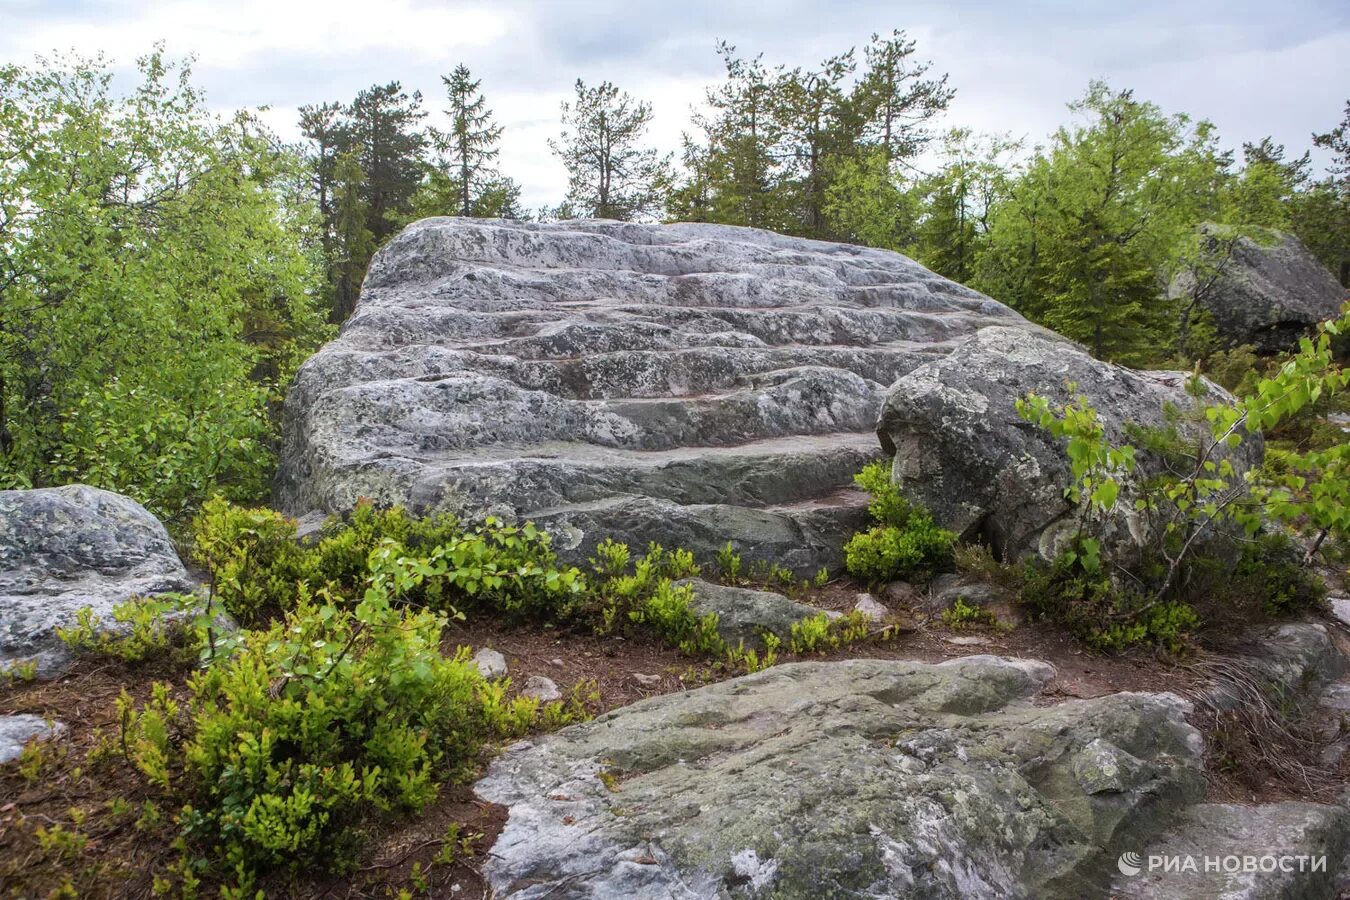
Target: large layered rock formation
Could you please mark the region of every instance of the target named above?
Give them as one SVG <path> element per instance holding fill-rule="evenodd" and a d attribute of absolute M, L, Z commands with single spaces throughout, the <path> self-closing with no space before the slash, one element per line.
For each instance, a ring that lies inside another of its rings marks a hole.
<path fill-rule="evenodd" d="M 640 545 L 654 538 L 707 555 L 730 538 L 748 553 L 802 570 L 837 560 L 843 537 L 860 523 L 860 499 L 851 489 L 851 475 L 876 452 L 875 418 L 888 385 L 918 365 L 940 357 L 984 325 L 1035 329 L 1001 304 L 934 274 L 899 254 L 723 226 L 575 222 L 552 225 L 434 218 L 410 227 L 375 257 L 356 312 L 337 339 L 304 365 L 288 398 L 277 504 L 292 514 L 342 511 L 362 496 L 414 508 L 480 509 L 548 524 L 562 550 L 581 556 L 607 534 Z"/>
<path fill-rule="evenodd" d="M 1230 345 L 1253 344 L 1260 352 L 1273 353 L 1288 349 L 1319 322 L 1335 317 L 1347 297 L 1347 291 L 1295 236 L 1273 231 L 1260 241 L 1233 233 L 1221 226 L 1208 225 L 1203 228 L 1207 254 L 1204 272 L 1183 274 L 1170 286 L 1173 296 L 1196 300 L 1210 314 L 1219 336 Z"/>
<path fill-rule="evenodd" d="M 133 597 L 194 590 L 194 586 L 162 524 L 141 505 L 122 495 L 81 485 L 46 489 L 0 491 L 0 665 L 20 660 L 36 659 L 41 676 L 55 673 L 67 657 L 53 629 L 72 625 L 80 608 L 91 606 L 96 622 L 110 625 L 113 607 Z"/>

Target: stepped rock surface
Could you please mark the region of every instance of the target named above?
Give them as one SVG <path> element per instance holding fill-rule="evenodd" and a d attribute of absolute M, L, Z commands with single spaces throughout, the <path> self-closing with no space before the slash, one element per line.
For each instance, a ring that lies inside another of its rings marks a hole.
<path fill-rule="evenodd" d="M 1011 558 L 1037 553 L 1052 559 L 1076 526 L 1075 509 L 1063 494 L 1072 476 L 1063 441 L 1019 416 L 1015 401 L 1034 391 L 1058 406 L 1081 394 L 1097 411 L 1111 444 L 1140 444 L 1127 433 L 1127 426 L 1177 427 L 1184 436 L 1206 427 L 1183 420 L 1172 423 L 1166 409 L 1190 410 L 1196 402 L 1186 391 L 1187 373 L 1133 370 L 1097 360 L 1076 344 L 1015 328 L 989 327 L 958 345 L 952 353 L 908 372 L 890 388 L 877 428 L 886 451 L 894 455 L 893 477 L 905 495 L 923 502 L 941 525 L 969 538 L 980 537 Z M 1111 546 L 1126 547 L 1141 542 L 1148 525 L 1133 514 L 1131 483 L 1126 480 L 1110 537 Z M 1239 474 L 1262 459 L 1263 443 L 1251 437 L 1228 455 Z M 1137 455 L 1136 479 L 1159 472 L 1164 462 L 1143 449 Z M 1206 382 L 1211 397 L 1226 396 L 1222 389 Z"/>
<path fill-rule="evenodd" d="M 1120 851 L 1145 845 L 1159 825 L 1203 794 L 1200 735 L 1182 718 L 1188 706 L 1174 695 L 1125 693 L 1046 706 L 1031 702 L 1054 671 L 1043 663 L 975 655 L 939 664 L 874 660 L 786 664 L 719 684 L 644 701 L 508 750 L 475 788 L 482 798 L 508 806 L 509 819 L 484 868 L 497 895 L 525 898 L 902 897 L 1103 897 Z"/>
<path fill-rule="evenodd" d="M 1208 225 L 1204 229 L 1214 272 L 1197 291 L 1195 274 L 1181 275 L 1172 286 L 1172 294 L 1195 295 L 1200 305 L 1210 313 L 1219 336 L 1230 344 L 1251 344 L 1264 353 L 1286 351 L 1319 322 L 1335 317 L 1347 297 L 1347 290 L 1296 237 L 1282 232 L 1270 232 L 1266 241 L 1226 234 L 1219 226 Z"/>
<path fill-rule="evenodd" d="M 180 560 L 163 525 L 141 505 L 124 496 L 81 484 L 55 488 L 0 491 L 0 664 L 36 657 L 41 675 L 52 675 L 67 657 L 52 628 L 73 624 L 80 608 L 91 606 L 96 620 L 110 625 L 113 607 L 131 597 L 191 591 L 196 587 Z"/>
<path fill-rule="evenodd" d="M 420 510 L 479 510 L 534 519 L 552 530 L 560 550 L 581 557 L 606 535 L 640 545 L 653 538 L 709 555 L 730 538 L 746 553 L 803 571 L 838 561 L 842 538 L 862 521 L 850 475 L 877 452 L 874 423 L 888 384 L 989 324 L 1038 331 L 1006 307 L 891 252 L 791 238 L 757 230 L 703 224 L 643 225 L 587 221 L 546 224 L 431 218 L 410 226 L 374 258 L 356 311 L 339 336 L 303 366 L 288 398 L 276 503 L 291 514 L 341 511 L 363 496 Z"/>

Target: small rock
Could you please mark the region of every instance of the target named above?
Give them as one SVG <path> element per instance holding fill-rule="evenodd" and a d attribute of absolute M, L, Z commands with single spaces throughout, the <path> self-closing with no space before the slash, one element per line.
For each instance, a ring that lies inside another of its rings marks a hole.
<path fill-rule="evenodd" d="M 634 681 L 645 687 L 654 687 L 659 685 L 662 680 L 661 676 L 653 674 L 635 673 L 632 676 Z"/>
<path fill-rule="evenodd" d="M 491 680 L 503 678 L 508 674 L 508 666 L 505 657 L 498 651 L 487 648 L 482 648 L 473 656 L 473 663 L 484 677 Z"/>
<path fill-rule="evenodd" d="M 890 616 L 890 611 L 883 605 L 870 593 L 859 593 L 852 611 L 862 614 L 874 622 L 881 622 Z"/>
<path fill-rule="evenodd" d="M 526 682 L 521 696 L 532 697 L 544 703 L 562 699 L 562 694 L 555 681 L 543 676 L 531 676 Z"/>
<path fill-rule="evenodd" d="M 904 581 L 893 581 L 886 585 L 881 592 L 883 599 L 892 606 L 914 606 L 920 597 L 920 593 L 911 583 Z"/>
<path fill-rule="evenodd" d="M 554 658 L 550 660 L 550 665 L 557 667 L 561 667 L 564 665 L 564 661 L 560 658 Z"/>
<path fill-rule="evenodd" d="M 986 637 L 973 636 L 943 636 L 944 642 L 958 646 L 987 646 L 990 642 Z"/>
<path fill-rule="evenodd" d="M 1334 618 L 1346 626 L 1350 626 L 1350 598 L 1342 597 L 1331 597 L 1330 602 Z"/>
<path fill-rule="evenodd" d="M 19 758 L 26 743 L 31 740 L 47 740 L 65 733 L 66 726 L 59 722 L 50 723 L 42 717 L 29 714 L 0 716 L 0 763 L 7 763 Z"/>
<path fill-rule="evenodd" d="M 717 632 L 727 644 L 734 647 L 743 642 L 746 647 L 763 648 L 763 632 L 771 632 L 785 640 L 790 636 L 792 624 L 802 619 L 819 615 L 823 612 L 829 619 L 839 618 L 842 614 L 836 611 L 825 611 L 793 601 L 780 593 L 727 586 L 696 579 L 686 579 L 676 584 L 692 587 L 691 609 L 700 617 L 714 612 L 718 617 Z"/>

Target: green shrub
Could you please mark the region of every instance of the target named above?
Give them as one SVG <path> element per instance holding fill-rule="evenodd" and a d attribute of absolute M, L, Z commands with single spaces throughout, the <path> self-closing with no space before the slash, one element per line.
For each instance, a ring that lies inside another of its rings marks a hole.
<path fill-rule="evenodd" d="M 269 510 L 241 508 L 216 498 L 208 502 L 194 523 L 195 557 L 209 572 L 213 596 L 242 624 L 252 624 L 290 609 L 301 586 L 313 593 L 325 588 L 338 598 L 357 599 L 369 579 L 373 554 L 418 560 L 426 571 L 396 596 L 399 602 L 455 613 L 463 609 L 491 610 L 511 620 L 550 620 L 565 617 L 586 583 L 578 569 L 558 565 L 548 534 L 529 523 L 511 526 L 491 517 L 470 528 L 446 514 L 416 520 L 399 507 L 381 510 L 364 501 L 346 516 L 327 521 L 316 545 L 297 543 L 295 522 Z"/>
<path fill-rule="evenodd" d="M 318 576 L 324 581 L 334 583 L 343 591 L 353 591 L 362 586 L 366 578 L 370 553 L 385 539 L 392 539 L 412 551 L 429 552 L 436 547 L 451 543 L 462 536 L 463 530 L 458 519 L 447 513 L 437 514 L 420 519 L 411 516 L 401 507 L 379 508 L 363 498 L 345 515 L 331 517 L 325 522 L 316 548 Z"/>
<path fill-rule="evenodd" d="M 892 482 L 889 467 L 884 461 L 869 463 L 855 477 L 855 483 L 871 495 L 868 512 L 874 526 L 868 531 L 855 534 L 844 546 L 846 570 L 855 577 L 872 583 L 905 578 L 926 579 L 951 565 L 955 535 L 938 527 L 928 512 L 916 506 L 901 495 L 897 486 Z"/>
<path fill-rule="evenodd" d="M 1264 611 L 1270 616 L 1286 616 L 1318 607 L 1324 602 L 1326 594 L 1325 586 L 1314 572 L 1301 564 L 1302 552 L 1291 538 L 1283 533 L 1261 533 L 1251 542 L 1244 545 L 1241 557 L 1234 571 L 1230 590 L 1240 597 L 1252 597 L 1259 601 Z"/>
<path fill-rule="evenodd" d="M 854 478 L 855 483 L 872 497 L 868 507 L 869 515 L 874 523 L 881 525 L 888 525 L 902 528 L 908 524 L 913 510 L 912 505 L 901 495 L 898 487 L 892 481 L 890 465 L 887 461 L 876 461 L 865 466 Z"/>
<path fill-rule="evenodd" d="M 904 579 L 925 580 L 951 565 L 954 534 L 938 527 L 926 512 L 913 512 L 905 526 L 883 525 L 854 535 L 844 547 L 846 568 L 855 577 L 872 583 Z"/>
<path fill-rule="evenodd" d="M 736 553 L 732 542 L 728 541 L 718 552 L 715 562 L 723 583 L 730 585 L 736 585 L 740 583 L 743 563 L 740 555 Z"/>
<path fill-rule="evenodd" d="M 162 685 L 139 711 L 127 697 L 122 702 L 122 743 L 135 766 L 150 781 L 184 802 L 178 816 L 189 848 L 200 853 L 215 871 L 233 872 L 240 890 L 249 890 L 254 873 L 279 866 L 320 865 L 340 870 L 351 863 L 362 824 L 385 814 L 420 811 L 435 798 L 443 780 L 471 777 L 486 741 L 528 729 L 541 715 L 537 700 L 506 700 L 506 685 L 485 682 L 463 648 L 453 659 L 439 652 L 444 618 L 427 610 L 395 609 L 385 588 L 397 579 L 387 578 L 373 584 L 354 608 L 301 596 L 282 622 L 238 636 L 239 652 L 228 655 L 192 677 L 183 705 Z"/>
<path fill-rule="evenodd" d="M 798 620 L 790 628 L 789 648 L 793 653 L 800 654 L 833 650 L 867 638 L 872 634 L 872 621 L 857 611 L 832 618 L 824 612 Z M 890 629 L 881 629 L 883 636 L 888 636 L 892 633 Z"/>
<path fill-rule="evenodd" d="M 75 653 L 110 657 L 133 663 L 168 655 L 173 651 L 174 661 L 185 663 L 194 659 L 206 638 L 197 631 L 206 625 L 200 611 L 200 598 L 190 595 L 165 594 L 152 598 L 135 597 L 114 607 L 113 620 L 120 628 L 102 628 L 94 617 L 93 609 L 87 606 L 77 611 L 75 623 L 69 627 L 56 629 L 57 637 Z"/>
<path fill-rule="evenodd" d="M 206 502 L 193 522 L 194 558 L 209 572 L 212 597 L 243 626 L 291 609 L 299 584 L 316 581 L 313 554 L 296 542 L 296 523 L 273 510 L 236 507 L 217 495 Z"/>
<path fill-rule="evenodd" d="M 974 627 L 998 625 L 998 620 L 994 614 L 980 605 L 967 603 L 964 597 L 958 597 L 950 607 L 942 612 L 941 619 L 948 627 L 959 630 Z"/>
<path fill-rule="evenodd" d="M 1193 609 L 1185 602 L 1156 600 L 1136 591 L 1117 588 L 1098 563 L 1096 552 L 1080 546 L 1066 552 L 1049 565 L 1034 559 L 1027 562 L 1023 572 L 1021 601 L 1031 618 L 1057 623 L 1089 645 L 1102 649 L 1116 650 L 1140 643 L 1151 643 L 1179 653 L 1187 636 L 1201 624 Z"/>
<path fill-rule="evenodd" d="M 677 585 L 668 578 L 660 578 L 649 595 L 641 600 L 628 614 L 633 623 L 647 625 L 667 643 L 690 655 L 723 653 L 726 647 L 717 630 L 719 618 L 715 612 L 699 617 L 692 608 L 693 590 L 690 585 Z"/>

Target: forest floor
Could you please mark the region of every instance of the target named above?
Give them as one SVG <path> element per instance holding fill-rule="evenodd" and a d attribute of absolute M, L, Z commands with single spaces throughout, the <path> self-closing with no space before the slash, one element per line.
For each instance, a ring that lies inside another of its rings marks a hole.
<path fill-rule="evenodd" d="M 68 728 L 60 739 L 37 745 L 19 762 L 0 771 L 0 897 L 153 897 L 154 876 L 178 859 L 171 809 L 156 807 L 154 793 L 113 749 L 119 729 L 117 699 L 124 690 L 139 702 L 148 698 L 153 680 L 166 680 L 181 691 L 188 675 L 184 670 L 85 659 L 58 680 L 0 685 L 0 714 L 31 713 L 61 721 Z M 437 802 L 416 817 L 367 822 L 370 839 L 355 870 L 339 875 L 275 876 L 263 885 L 268 897 L 360 898 L 438 896 L 475 900 L 491 894 L 478 869 L 506 821 L 505 809 L 475 799 L 470 785 L 446 786 Z M 1039 659 L 1053 664 L 1057 674 L 1036 702 L 1051 703 L 1124 691 L 1166 691 L 1193 697 L 1208 683 L 1202 668 L 1190 659 L 1146 651 L 1110 654 L 1091 651 L 1056 627 L 1035 623 L 954 629 L 935 617 L 900 612 L 900 627 L 887 639 L 860 642 L 829 653 L 798 657 L 782 654 L 779 662 L 870 657 L 934 662 L 978 653 Z M 444 649 L 491 647 L 506 656 L 512 681 L 518 687 L 534 674 L 549 677 L 565 692 L 579 682 L 593 687 L 592 709 L 596 714 L 655 696 L 690 689 L 735 675 L 720 664 L 688 656 L 648 640 L 535 627 L 505 627 L 487 620 L 448 627 Z M 1250 802 L 1307 797 L 1307 791 L 1255 763 L 1247 766 L 1220 765 L 1211 770 L 1211 800 Z M 843 580 L 805 592 L 795 599 L 827 609 L 850 609 L 860 588 Z M 1333 622 L 1343 645 L 1350 645 L 1350 632 Z M 1198 643 L 1225 641 L 1220 628 Z M 1213 721 L 1194 723 L 1212 735 Z M 1350 771 L 1333 775 L 1350 781 Z"/>

